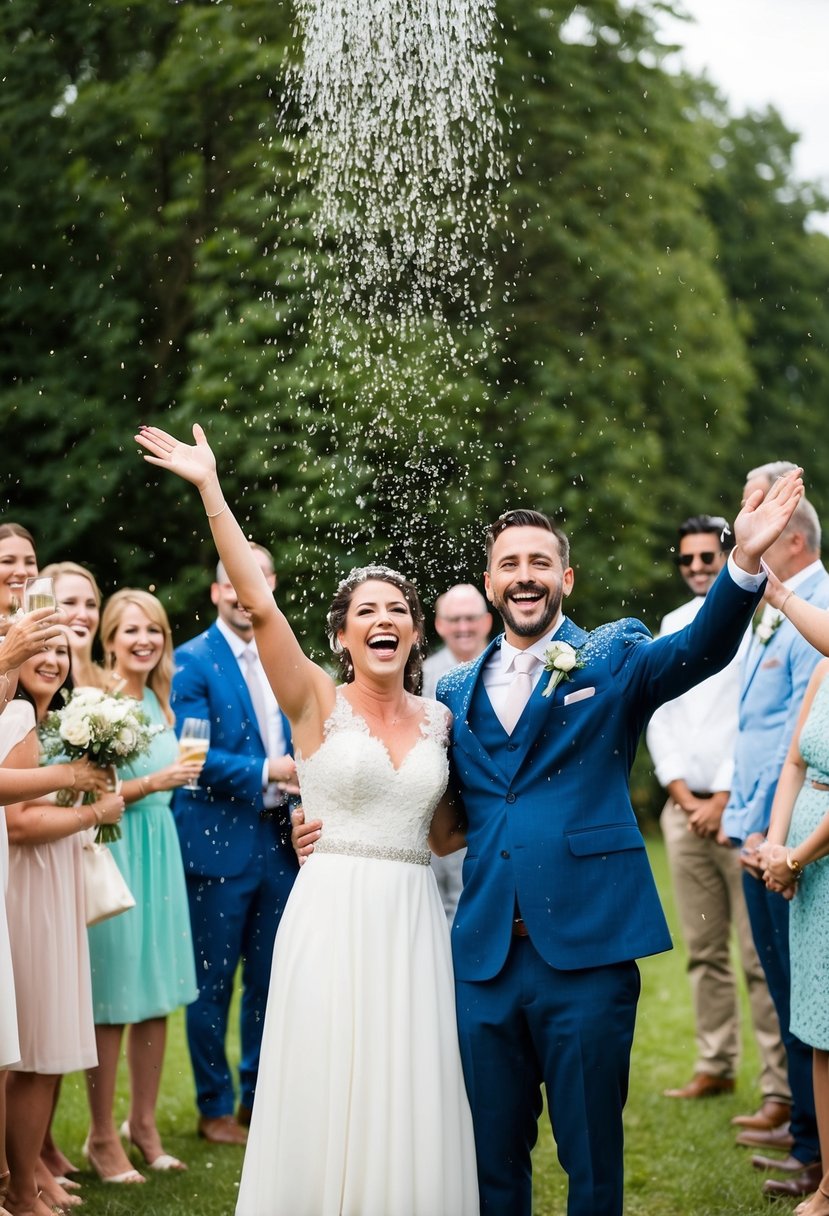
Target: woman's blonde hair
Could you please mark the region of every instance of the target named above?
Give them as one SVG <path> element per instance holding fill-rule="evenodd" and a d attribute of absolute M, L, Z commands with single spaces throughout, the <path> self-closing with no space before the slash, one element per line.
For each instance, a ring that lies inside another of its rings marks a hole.
<path fill-rule="evenodd" d="M 74 575 L 84 578 L 90 583 L 97 606 L 100 610 L 102 599 L 102 594 L 94 576 L 88 569 L 72 561 L 64 561 L 51 563 L 39 571 L 41 576 L 56 579 L 64 575 Z"/>
<path fill-rule="evenodd" d="M 92 646 L 95 638 L 91 638 L 86 656 L 82 657 L 73 649 L 71 649 L 73 682 L 75 687 L 106 687 L 107 677 L 97 662 L 92 660 Z M 40 575 L 50 577 L 56 581 L 63 575 L 73 575 L 83 578 L 90 584 L 97 608 L 100 610 L 102 602 L 102 595 L 94 575 L 84 567 L 72 561 L 50 563 L 40 571 Z"/>
<path fill-rule="evenodd" d="M 175 719 L 170 704 L 173 669 L 173 650 L 171 629 L 165 609 L 159 600 L 148 592 L 139 589 L 121 588 L 106 601 L 101 620 L 101 638 L 104 650 L 106 669 L 111 670 L 113 666 L 112 641 L 128 606 L 133 605 L 139 608 L 151 622 L 162 629 L 164 636 L 164 646 L 158 663 L 148 676 L 147 685 L 155 694 L 168 721 L 172 723 Z"/>

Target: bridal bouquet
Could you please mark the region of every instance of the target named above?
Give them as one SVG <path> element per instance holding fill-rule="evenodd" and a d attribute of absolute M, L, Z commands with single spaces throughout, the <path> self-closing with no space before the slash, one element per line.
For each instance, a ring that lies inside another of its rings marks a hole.
<path fill-rule="evenodd" d="M 150 722 L 139 703 L 133 699 L 94 688 L 80 688 L 69 694 L 63 707 L 49 713 L 39 728 L 43 757 L 46 762 L 60 758 L 78 759 L 85 757 L 101 768 L 129 764 L 148 749 L 152 739 L 164 727 Z M 96 842 L 106 843 L 121 837 L 120 827 L 113 824 L 101 824 L 97 830 Z M 83 801 L 95 801 L 95 794 L 88 793 Z"/>

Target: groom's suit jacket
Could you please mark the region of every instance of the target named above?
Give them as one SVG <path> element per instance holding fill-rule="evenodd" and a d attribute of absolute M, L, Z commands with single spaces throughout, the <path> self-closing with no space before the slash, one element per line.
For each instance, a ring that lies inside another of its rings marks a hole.
<path fill-rule="evenodd" d="M 231 877 L 242 873 L 254 857 L 265 849 L 277 848 L 294 864 L 293 850 L 285 839 L 286 825 L 259 815 L 264 808 L 262 777 L 267 748 L 261 737 L 248 687 L 232 650 L 214 623 L 202 634 L 176 649 L 172 704 L 179 724 L 187 717 L 209 719 L 211 727 L 210 746 L 196 791 L 176 790 L 172 805 L 187 875 L 212 878 Z M 284 735 L 290 749 L 290 726 L 283 714 Z"/>
<path fill-rule="evenodd" d="M 654 640 L 641 622 L 627 618 L 587 633 L 565 619 L 555 636 L 576 648 L 584 665 L 559 683 L 550 697 L 542 696 L 549 677 L 543 673 L 512 736 L 500 726 L 483 685 L 480 672 L 502 639 L 495 639 L 480 658 L 443 677 L 436 694 L 454 714 L 451 772 L 468 819 L 464 887 L 451 935 L 456 972 L 461 980 L 489 980 L 502 969 L 511 943 L 513 918 L 519 908 L 535 948 L 555 969 L 570 970 L 611 964 L 670 949 L 671 941 L 629 795 L 629 775 L 642 729 L 656 708 L 722 668 L 733 658 L 760 595 L 740 589 L 725 568 L 710 591 L 703 608 L 685 630 Z"/>

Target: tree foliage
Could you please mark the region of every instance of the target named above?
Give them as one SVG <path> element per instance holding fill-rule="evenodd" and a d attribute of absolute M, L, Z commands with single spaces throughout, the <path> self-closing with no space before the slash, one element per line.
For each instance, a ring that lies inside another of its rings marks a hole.
<path fill-rule="evenodd" d="M 401 564 L 419 580 L 428 598 L 454 580 L 479 579 L 484 521 L 520 501 L 555 513 L 574 535 L 575 612 L 586 625 L 627 609 L 654 621 L 677 593 L 665 555 L 677 521 L 697 509 L 734 512 L 745 467 L 785 455 L 811 465 L 820 400 L 827 388 L 826 237 L 806 231 L 807 213 L 824 202 L 793 179 L 792 136 L 774 113 L 733 117 L 707 86 L 661 69 L 649 3 L 632 9 L 613 0 L 500 3 L 499 86 L 508 174 L 495 248 L 496 297 L 483 329 L 462 337 L 458 360 L 447 364 L 428 321 L 404 344 L 367 331 L 336 359 L 313 320 L 310 277 L 325 271 L 310 234 L 314 200 L 284 129 L 286 54 L 294 39 L 290 6 L 262 0 L 227 3 L 16 0 L 0 10 L 3 93 L 0 99 L 0 196 L 7 232 L 0 255 L 2 472 L 3 513 L 33 528 L 43 559 L 74 558 L 92 565 L 104 585 L 153 585 L 170 605 L 181 637 L 205 619 L 213 555 L 195 496 L 140 463 L 130 436 L 142 420 L 183 431 L 197 418 L 206 423 L 246 528 L 275 551 L 285 594 L 298 625 L 318 644 L 325 601 L 343 567 L 370 557 Z"/>

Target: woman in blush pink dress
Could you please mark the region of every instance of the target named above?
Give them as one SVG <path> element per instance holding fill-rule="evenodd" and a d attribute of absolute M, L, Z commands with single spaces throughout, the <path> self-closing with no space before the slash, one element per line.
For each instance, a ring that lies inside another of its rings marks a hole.
<path fill-rule="evenodd" d="M 6 807 L 9 842 L 9 934 L 14 972 L 21 1059 L 11 1068 L 7 1086 L 7 1152 L 11 1175 L 5 1207 L 15 1216 L 49 1216 L 49 1206 L 40 1196 L 37 1175 L 41 1150 L 51 1114 L 57 1077 L 90 1065 L 96 1060 L 81 858 L 81 833 L 103 822 L 119 822 L 124 804 L 120 794 L 104 793 L 92 804 L 63 808 L 43 798 L 21 800 Z M 30 769 L 37 765 L 40 750 L 34 725 L 60 702 L 57 696 L 69 677 L 70 655 L 66 639 L 56 639 L 19 668 L 18 698 L 28 702 L 30 729 L 6 757 L 6 768 Z M 65 1192 L 59 1197 L 62 1207 L 73 1201 Z"/>

